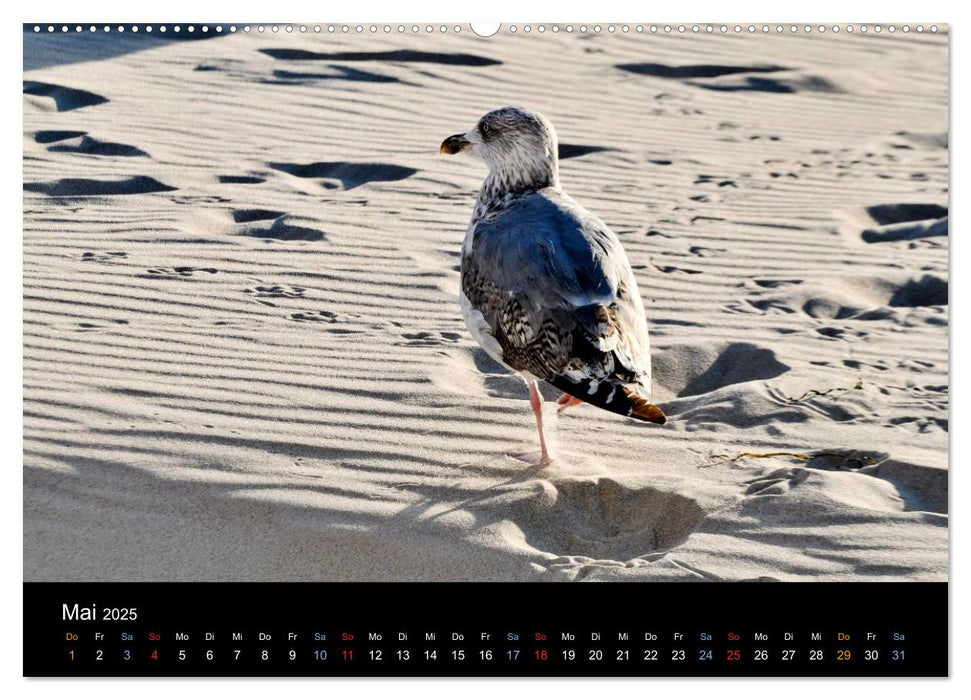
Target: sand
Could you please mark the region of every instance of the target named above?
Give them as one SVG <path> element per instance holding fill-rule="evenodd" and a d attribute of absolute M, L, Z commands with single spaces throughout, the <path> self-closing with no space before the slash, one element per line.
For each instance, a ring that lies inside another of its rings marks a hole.
<path fill-rule="evenodd" d="M 143 36 L 24 36 L 24 570 L 26 580 L 946 580 L 948 538 L 948 152 L 947 35 L 777 36 L 521 35 L 369 35 L 240 34 L 202 41 L 169 41 Z M 557 417 L 554 390 L 546 386 L 546 419 L 557 462 L 534 468 L 508 455 L 538 449 L 525 386 L 480 351 L 462 324 L 458 302 L 458 251 L 485 168 L 472 158 L 442 158 L 437 144 L 507 103 L 529 105 L 553 120 L 563 145 L 562 186 L 619 234 L 635 268 L 651 327 L 657 400 L 670 418 L 665 427 L 632 422 L 585 405 Z"/>

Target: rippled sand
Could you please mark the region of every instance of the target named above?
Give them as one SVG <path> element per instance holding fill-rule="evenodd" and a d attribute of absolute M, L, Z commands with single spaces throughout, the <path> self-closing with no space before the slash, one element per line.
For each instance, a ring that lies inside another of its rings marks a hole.
<path fill-rule="evenodd" d="M 24 113 L 24 566 L 26 580 L 408 580 L 947 579 L 948 409 L 947 36 L 794 36 L 502 35 L 486 40 L 466 34 L 410 36 L 237 35 L 198 41 L 167 41 L 143 36 L 25 36 Z M 548 469 L 531 468 L 507 454 L 538 449 L 524 386 L 489 360 L 464 331 L 457 300 L 459 247 L 485 167 L 471 158 L 440 158 L 441 138 L 471 127 L 480 114 L 505 104 L 523 104 L 547 114 L 560 132 L 563 187 L 620 235 L 636 271 L 651 324 L 657 400 L 671 419 L 665 427 L 635 423 L 585 405 L 557 418 L 550 388 L 547 420 L 558 460 Z"/>

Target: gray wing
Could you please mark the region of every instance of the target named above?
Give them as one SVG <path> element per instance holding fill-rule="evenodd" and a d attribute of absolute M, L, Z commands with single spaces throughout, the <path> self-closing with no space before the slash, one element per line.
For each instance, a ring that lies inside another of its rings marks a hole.
<path fill-rule="evenodd" d="M 503 360 L 516 370 L 524 370 L 585 401 L 615 412 L 661 423 L 664 415 L 650 403 L 651 391 L 650 347 L 644 310 L 630 265 L 620 242 L 605 224 L 560 192 L 545 190 L 522 197 L 493 217 L 477 222 L 462 265 L 462 289 L 471 304 L 483 314 L 503 352 Z"/>

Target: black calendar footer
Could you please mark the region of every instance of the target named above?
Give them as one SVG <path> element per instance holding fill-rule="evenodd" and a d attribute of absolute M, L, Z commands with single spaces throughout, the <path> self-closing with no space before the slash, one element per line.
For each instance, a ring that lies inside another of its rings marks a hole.
<path fill-rule="evenodd" d="M 510 676 L 947 676 L 947 583 L 744 583 L 24 583 L 24 675 L 29 676 Z"/>

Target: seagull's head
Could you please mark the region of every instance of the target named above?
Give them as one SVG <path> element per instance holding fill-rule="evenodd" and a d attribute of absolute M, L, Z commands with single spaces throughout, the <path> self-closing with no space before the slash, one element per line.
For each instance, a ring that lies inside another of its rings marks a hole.
<path fill-rule="evenodd" d="M 539 113 L 519 107 L 505 107 L 485 114 L 469 132 L 448 137 L 441 145 L 440 152 L 449 155 L 467 151 L 478 154 L 485 162 L 492 173 L 500 175 L 512 185 L 521 183 L 542 186 L 556 185 L 557 181 L 557 138 L 553 125 Z"/>

